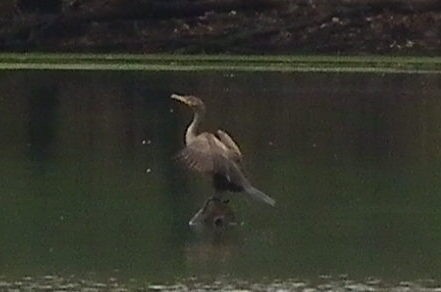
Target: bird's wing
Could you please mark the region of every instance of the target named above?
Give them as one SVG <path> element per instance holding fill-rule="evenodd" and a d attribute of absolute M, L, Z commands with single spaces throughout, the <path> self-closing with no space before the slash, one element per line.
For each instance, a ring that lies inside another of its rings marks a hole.
<path fill-rule="evenodd" d="M 229 134 L 222 130 L 218 129 L 216 133 L 220 141 L 227 147 L 230 152 L 230 157 L 234 159 L 237 163 L 238 162 L 242 159 L 242 154 L 239 148 L 239 147 L 234 141 Z"/>
<path fill-rule="evenodd" d="M 203 173 L 207 173 L 215 175 L 221 175 L 232 184 L 239 186 L 254 199 L 262 201 L 274 206 L 275 202 L 274 200 L 252 186 L 244 174 L 239 164 L 225 154 L 225 149 L 218 144 L 219 142 L 215 136 L 211 134 L 206 133 L 200 136 L 178 153 L 177 158 L 185 164 L 189 168 Z"/>
<path fill-rule="evenodd" d="M 183 162 L 188 168 L 205 173 L 218 173 L 225 174 L 225 176 L 232 176 L 228 174 L 235 166 L 237 162 L 234 156 L 232 158 L 232 153 L 228 147 L 214 135 L 210 133 L 202 133 L 182 150 L 177 154 L 177 159 Z"/>
<path fill-rule="evenodd" d="M 250 184 L 243 172 L 240 165 L 235 161 L 225 157 L 226 156 L 219 155 L 213 160 L 215 168 L 215 173 L 224 177 L 228 181 L 232 184 L 243 188 L 247 188 Z"/>
<path fill-rule="evenodd" d="M 215 164 L 216 163 L 222 162 L 216 166 L 216 173 L 221 175 L 227 179 L 230 183 L 241 187 L 245 193 L 247 193 L 252 199 L 263 202 L 272 206 L 275 206 L 276 201 L 261 191 L 251 185 L 247 178 L 246 178 L 238 164 L 232 161 L 224 158 L 220 160 L 215 160 Z"/>
<path fill-rule="evenodd" d="M 208 173 L 213 172 L 214 166 L 212 151 L 210 151 L 210 143 L 205 139 L 201 137 L 201 138 L 195 140 L 178 153 L 179 154 L 175 157 L 190 169 L 195 170 L 199 172 Z"/>
<path fill-rule="evenodd" d="M 222 161 L 223 159 L 222 151 L 215 141 L 216 138 L 213 135 L 206 133 L 200 135 L 192 142 L 179 152 L 176 158 L 181 161 L 189 168 L 200 172 L 207 173 L 214 173 L 217 166 L 224 163 L 217 162 L 214 160 L 218 160 Z"/>

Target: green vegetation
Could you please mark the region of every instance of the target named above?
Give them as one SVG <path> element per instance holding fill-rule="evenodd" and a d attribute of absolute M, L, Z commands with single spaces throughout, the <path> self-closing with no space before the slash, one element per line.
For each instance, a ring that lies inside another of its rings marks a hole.
<path fill-rule="evenodd" d="M 23 69 L 50 70 L 56 69 L 65 70 L 139 70 L 162 71 L 190 71 L 213 70 L 242 71 L 274 71 L 287 72 L 294 71 L 343 72 L 409 73 L 441 73 L 441 57 L 401 57 L 379 56 L 293 56 L 263 56 L 255 55 L 249 56 L 237 55 L 233 56 L 225 55 L 145 55 L 119 54 L 28 54 L 2 53 L 0 57 L 0 69 L 18 70 Z"/>

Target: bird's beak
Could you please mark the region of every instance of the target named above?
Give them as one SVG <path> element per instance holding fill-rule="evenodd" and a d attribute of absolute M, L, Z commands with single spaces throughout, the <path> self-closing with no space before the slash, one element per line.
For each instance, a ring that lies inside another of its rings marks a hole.
<path fill-rule="evenodd" d="M 188 105 L 188 103 L 187 99 L 183 96 L 176 94 L 172 94 L 171 97 L 173 99 L 175 99 L 184 103 Z"/>

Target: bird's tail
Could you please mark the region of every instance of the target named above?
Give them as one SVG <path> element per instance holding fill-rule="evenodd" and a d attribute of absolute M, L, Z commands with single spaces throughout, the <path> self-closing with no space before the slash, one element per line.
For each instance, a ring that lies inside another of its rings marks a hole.
<path fill-rule="evenodd" d="M 251 186 L 247 188 L 246 187 L 245 192 L 248 194 L 254 199 L 268 204 L 274 207 L 276 202 L 276 201 L 264 193 L 257 189 Z"/>

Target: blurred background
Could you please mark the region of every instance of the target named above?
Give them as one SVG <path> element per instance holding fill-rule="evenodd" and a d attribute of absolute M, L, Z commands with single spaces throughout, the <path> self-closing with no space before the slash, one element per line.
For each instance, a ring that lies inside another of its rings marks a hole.
<path fill-rule="evenodd" d="M 438 55 L 441 48 L 441 2 L 437 0 L 255 0 L 48 0 L 2 0 L 0 4 L 0 50 L 12 51 L 119 52 L 156 53 L 160 52 L 189 53 L 303 54 L 307 53 L 348 54 L 391 54 Z"/>

